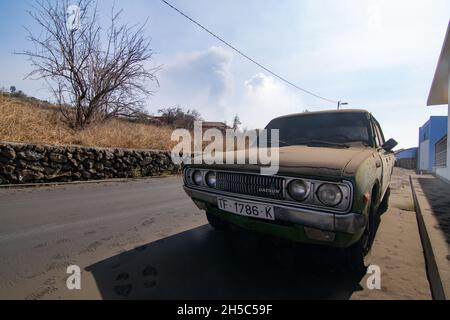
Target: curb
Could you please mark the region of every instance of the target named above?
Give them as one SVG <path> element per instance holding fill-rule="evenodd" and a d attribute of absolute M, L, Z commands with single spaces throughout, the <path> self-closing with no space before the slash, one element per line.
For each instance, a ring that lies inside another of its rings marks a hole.
<path fill-rule="evenodd" d="M 432 295 L 434 300 L 447 300 L 440 275 L 431 243 L 426 227 L 421 210 L 417 195 L 414 187 L 413 180 L 412 176 L 410 176 L 410 183 L 412 191 L 414 203 L 420 236 L 426 262 L 427 271 L 428 279 L 430 284 Z"/>
<path fill-rule="evenodd" d="M 79 181 L 65 182 L 43 183 L 19 184 L 0 185 L 0 190 L 5 189 L 33 188 L 38 187 L 51 187 L 55 186 L 78 185 L 98 184 L 109 183 L 121 183 L 142 181 L 149 180 L 166 178 L 173 177 L 182 176 L 179 174 L 175 174 L 171 175 L 153 176 L 148 177 L 136 178 L 127 178 L 109 179 L 97 180 Z"/>

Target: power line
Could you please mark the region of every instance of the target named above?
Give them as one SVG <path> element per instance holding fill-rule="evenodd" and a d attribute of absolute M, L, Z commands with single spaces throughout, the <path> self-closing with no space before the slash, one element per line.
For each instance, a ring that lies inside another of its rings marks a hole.
<path fill-rule="evenodd" d="M 322 100 L 332 103 L 336 104 L 339 102 L 334 100 L 326 98 L 314 93 L 299 86 L 295 84 L 276 73 L 272 71 L 260 63 L 256 61 L 220 37 L 198 22 L 181 11 L 166 0 L 160 0 L 165 4 L 196 25 L 224 44 L 236 52 L 243 57 L 256 65 L 280 80 L 301 91 Z"/>

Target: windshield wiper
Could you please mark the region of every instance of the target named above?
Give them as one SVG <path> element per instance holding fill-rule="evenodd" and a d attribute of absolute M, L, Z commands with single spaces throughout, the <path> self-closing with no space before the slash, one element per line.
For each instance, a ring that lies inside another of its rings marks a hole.
<path fill-rule="evenodd" d="M 350 145 L 343 143 L 328 141 L 324 140 L 312 139 L 310 140 L 308 140 L 305 144 L 308 146 L 328 146 L 344 148 L 350 148 Z"/>

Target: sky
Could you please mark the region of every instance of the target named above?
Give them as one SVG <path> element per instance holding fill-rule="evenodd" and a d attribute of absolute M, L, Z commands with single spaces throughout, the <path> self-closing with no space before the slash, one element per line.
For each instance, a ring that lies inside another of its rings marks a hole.
<path fill-rule="evenodd" d="M 379 121 L 387 138 L 396 138 L 401 149 L 418 145 L 418 128 L 434 115 L 447 115 L 447 106 L 427 107 L 426 101 L 450 17 L 450 0 L 187 0 L 169 0 L 172 4 L 256 60 L 297 85 L 333 100 L 340 100 L 350 103 L 346 108 L 368 109 Z M 337 106 L 305 94 L 277 79 L 244 58 L 181 16 L 158 0 L 115 0 L 115 7 L 123 9 L 123 22 L 142 23 L 148 19 L 145 32 L 152 38 L 152 48 L 155 53 L 149 67 L 162 66 L 157 75 L 160 84 L 152 83 L 148 87 L 155 93 L 147 102 L 147 110 L 155 115 L 159 109 L 178 105 L 184 108 L 199 110 L 205 120 L 230 122 L 237 113 L 244 127 L 251 129 L 264 127 L 272 118 L 291 113 L 332 109 Z M 23 26 L 36 30 L 35 26 L 26 11 L 32 9 L 33 0 L 2 0 L 0 6 L 0 87 L 8 88 L 13 85 L 27 94 L 43 99 L 50 99 L 49 94 L 42 82 L 23 78 L 33 69 L 23 56 L 14 55 L 15 51 L 30 49 Z M 107 18 L 114 0 L 100 0 L 99 7 L 101 19 Z"/>

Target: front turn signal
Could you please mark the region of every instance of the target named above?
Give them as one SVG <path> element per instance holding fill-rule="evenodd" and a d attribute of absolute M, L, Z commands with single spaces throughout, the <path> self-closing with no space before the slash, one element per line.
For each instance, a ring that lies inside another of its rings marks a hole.
<path fill-rule="evenodd" d="M 363 195 L 363 200 L 364 204 L 368 204 L 370 202 L 371 198 L 370 193 L 368 192 Z"/>

